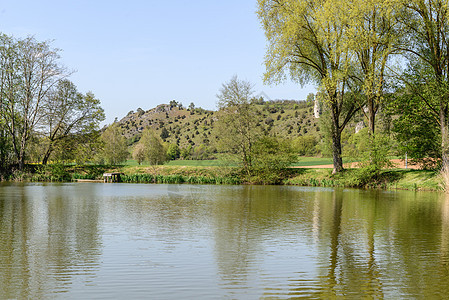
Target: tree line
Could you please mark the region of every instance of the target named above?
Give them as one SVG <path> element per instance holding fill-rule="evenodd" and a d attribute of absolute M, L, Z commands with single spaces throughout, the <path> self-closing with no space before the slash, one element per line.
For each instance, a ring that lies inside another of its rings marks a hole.
<path fill-rule="evenodd" d="M 423 141 L 434 145 L 436 139 L 439 146 L 437 157 L 447 161 L 449 157 L 449 133 L 448 129 L 449 97 L 449 40 L 448 1 L 440 0 L 372 0 L 368 1 L 322 0 L 317 1 L 287 0 L 258 0 L 258 16 L 263 26 L 268 43 L 265 63 L 266 69 L 264 80 L 269 83 L 279 83 L 289 78 L 301 84 L 309 82 L 318 86 L 330 121 L 334 173 L 343 170 L 341 133 L 357 112 L 362 113 L 368 125 L 369 137 L 371 143 L 370 158 L 376 157 L 376 117 L 381 107 L 388 106 L 401 116 L 396 128 L 405 136 L 425 137 Z M 402 143 L 405 150 L 426 153 L 423 149 L 419 150 L 416 142 Z"/>
<path fill-rule="evenodd" d="M 56 151 L 65 152 L 72 146 L 82 152 L 80 145 L 91 140 L 89 135 L 96 134 L 100 123 L 105 117 L 99 101 L 91 92 L 84 94 L 79 92 L 76 87 L 68 78 L 72 73 L 60 63 L 60 50 L 52 47 L 49 41 L 37 41 L 34 37 L 18 38 L 1 34 L 0 39 L 0 170 L 6 171 L 15 168 L 22 170 L 27 159 L 33 158 L 38 159 L 44 164 L 48 162 L 50 155 Z"/>
<path fill-rule="evenodd" d="M 322 131 L 331 141 L 329 149 L 333 159 L 334 173 L 343 171 L 342 150 L 348 142 L 345 130 L 357 116 L 363 116 L 367 125 L 367 137 L 363 149 L 369 164 L 380 167 L 386 163 L 384 157 L 386 139 L 379 130 L 379 114 L 391 116 L 398 148 L 416 158 L 425 159 L 429 157 L 447 161 L 449 157 L 449 44 L 448 0 L 374 0 L 366 1 L 322 0 L 314 1 L 292 0 L 258 0 L 257 13 L 268 41 L 264 79 L 266 83 L 274 84 L 289 79 L 301 84 L 312 83 L 318 87 L 317 99 L 323 104 Z M 23 169 L 26 161 L 39 161 L 46 164 L 53 156 L 70 160 L 117 164 L 129 157 L 128 145 L 116 123 L 101 132 L 98 127 L 105 116 L 99 100 L 90 92 L 84 94 L 68 79 L 72 73 L 60 63 L 60 50 L 52 47 L 50 41 L 41 42 L 32 37 L 22 38 L 0 35 L 0 169 L 7 170 L 12 168 Z M 287 166 L 293 158 L 289 141 L 264 132 L 261 116 L 256 107 L 251 84 L 235 77 L 225 83 L 217 96 L 219 109 L 217 124 L 217 150 L 237 157 L 244 173 L 250 177 L 262 172 L 266 174 L 278 172 L 269 166 Z M 161 138 L 149 129 L 142 132 L 142 138 L 133 149 L 133 157 L 140 162 L 145 160 L 155 164 L 162 163 L 167 157 L 178 158 L 180 153 L 179 145 L 163 145 Z M 301 142 L 309 144 L 315 143 L 302 138 Z M 188 109 L 196 109 L 192 102 Z M 179 106 L 174 100 L 170 105 Z M 353 153 L 361 150 L 353 147 Z"/>

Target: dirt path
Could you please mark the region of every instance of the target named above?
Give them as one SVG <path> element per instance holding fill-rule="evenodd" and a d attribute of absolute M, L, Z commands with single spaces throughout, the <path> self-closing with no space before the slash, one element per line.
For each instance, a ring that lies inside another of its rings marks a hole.
<path fill-rule="evenodd" d="M 405 169 L 405 160 L 399 159 L 393 159 L 390 161 L 394 164 L 395 168 L 400 168 Z M 333 168 L 333 165 L 331 164 L 327 165 L 323 165 L 303 166 L 296 166 L 293 168 Z M 348 163 L 343 165 L 346 168 L 355 168 L 357 167 L 357 163 Z M 412 165 L 408 164 L 407 168 L 410 169 L 417 169 L 420 168 L 416 165 Z"/>

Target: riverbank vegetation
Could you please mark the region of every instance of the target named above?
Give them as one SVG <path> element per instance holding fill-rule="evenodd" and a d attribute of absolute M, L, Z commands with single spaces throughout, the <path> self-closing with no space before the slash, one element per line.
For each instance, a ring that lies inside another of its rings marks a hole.
<path fill-rule="evenodd" d="M 347 169 L 337 174 L 332 174 L 332 168 L 316 168 L 312 166 L 305 168 L 288 168 L 277 174 L 275 183 L 264 177 L 252 177 L 249 182 L 240 169 L 236 167 L 212 166 L 192 166 L 193 162 L 202 162 L 200 161 L 189 161 L 190 165 L 177 165 L 173 166 L 167 165 L 152 166 L 120 165 L 116 166 L 104 165 L 28 165 L 24 171 L 13 174 L 8 180 L 17 181 L 62 182 L 94 180 L 103 181 L 103 172 L 122 172 L 121 181 L 127 183 L 165 183 L 222 184 L 270 184 L 327 187 L 372 188 L 377 189 L 427 191 L 445 191 L 444 178 L 438 170 L 395 169 L 383 170 L 376 174 L 360 168 Z"/>
<path fill-rule="evenodd" d="M 190 182 L 268 184 L 292 184 L 330 186 L 439 189 L 441 178 L 449 178 L 447 167 L 440 173 L 442 162 L 449 161 L 449 72 L 449 17 L 447 5 L 441 0 L 415 1 L 323 1 L 319 2 L 258 0 L 257 13 L 268 42 L 264 78 L 267 83 L 279 83 L 287 79 L 317 85 L 318 91 L 302 100 L 271 100 L 262 93 L 257 94 L 252 83 L 234 76 L 223 84 L 217 95 L 217 111 L 205 110 L 190 103 L 187 107 L 175 100 L 146 111 L 140 108 L 100 130 L 99 125 L 105 116 L 99 100 L 90 92 L 83 94 L 68 79 L 71 72 L 59 63 L 59 50 L 52 48 L 50 42 L 40 42 L 31 37 L 21 39 L 0 35 L 0 175 L 2 179 L 24 180 L 65 180 L 98 178 L 102 170 L 116 170 L 125 173 L 124 180 L 131 182 Z M 310 156 L 327 163 L 331 160 L 332 175 L 320 170 L 296 170 L 289 167 L 300 164 L 303 156 Z M 431 171 L 394 170 L 390 160 L 392 156 L 402 158 L 407 157 L 409 163 Z M 345 170 L 344 161 L 357 162 L 357 168 Z M 195 162 L 189 167 L 181 167 L 188 160 L 205 162 L 199 168 Z M 131 157 L 136 166 L 122 166 Z"/>

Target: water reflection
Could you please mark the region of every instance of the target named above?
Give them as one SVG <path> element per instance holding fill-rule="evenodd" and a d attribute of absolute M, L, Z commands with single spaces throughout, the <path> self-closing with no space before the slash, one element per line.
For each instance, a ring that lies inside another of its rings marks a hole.
<path fill-rule="evenodd" d="M 75 190 L 68 189 L 64 185 L 44 187 L 40 185 L 10 185 L 0 187 L 0 294 L 2 298 L 39 299 L 48 294 L 49 290 L 53 293 L 62 293 L 70 290 L 74 276 L 81 274 L 86 275 L 85 281 L 94 279 L 101 247 L 101 240 L 98 230 L 98 207 L 95 202 L 91 202 L 89 197 Z"/>
<path fill-rule="evenodd" d="M 306 297 L 320 299 L 369 297 L 374 298 L 409 298 L 444 297 L 449 291 L 449 196 L 436 193 L 395 192 L 291 187 L 99 184 L 25 185 L 0 185 L 0 298 L 43 298 L 65 296 L 74 298 L 117 297 L 168 299 L 179 298 L 222 298 L 241 299 Z"/>

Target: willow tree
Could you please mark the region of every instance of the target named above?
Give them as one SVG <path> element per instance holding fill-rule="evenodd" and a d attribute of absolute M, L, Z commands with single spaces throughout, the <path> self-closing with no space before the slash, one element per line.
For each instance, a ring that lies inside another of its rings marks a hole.
<path fill-rule="evenodd" d="M 444 161 L 449 161 L 449 131 L 448 127 L 449 109 L 449 19 L 448 0 L 412 0 L 410 1 L 402 1 L 403 11 L 401 22 L 408 30 L 408 34 L 406 38 L 409 42 L 403 49 L 409 62 L 409 69 L 406 75 L 402 77 L 410 90 L 421 99 L 422 103 L 426 105 L 434 120 L 440 129 L 441 139 L 441 154 Z"/>
<path fill-rule="evenodd" d="M 340 172 L 343 168 L 341 149 L 341 133 L 359 107 L 353 99 L 345 96 L 345 92 L 351 88 L 351 82 L 350 73 L 352 68 L 353 54 L 349 47 L 348 25 L 344 17 L 330 17 L 337 7 L 342 6 L 344 1 L 340 0 L 327 1 L 279 0 L 258 0 L 258 15 L 262 23 L 268 43 L 268 48 L 265 59 L 266 70 L 264 78 L 266 83 L 277 83 L 286 80 L 287 76 L 300 84 L 311 83 L 319 86 L 325 96 L 325 104 L 330 113 L 333 161 L 333 173 Z"/>
<path fill-rule="evenodd" d="M 400 9 L 399 2 L 395 0 L 354 0 L 352 1 L 345 1 L 336 9 L 340 10 L 348 25 L 349 47 L 355 54 L 354 59 L 355 67 L 351 76 L 360 87 L 364 100 L 363 105 L 367 108 L 362 111 L 368 121 L 368 128 L 371 135 L 374 135 L 375 129 L 375 118 L 382 101 L 386 87 L 386 78 L 394 55 L 399 53 L 401 42 L 400 36 L 402 32 L 400 24 L 396 21 L 396 17 Z"/>

